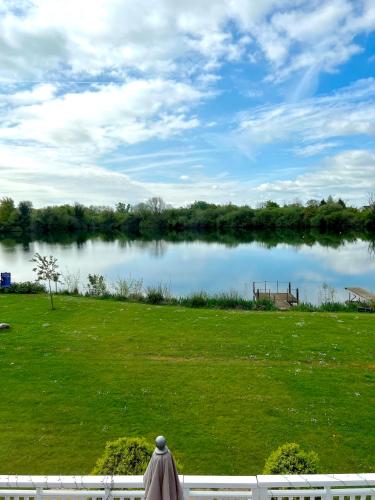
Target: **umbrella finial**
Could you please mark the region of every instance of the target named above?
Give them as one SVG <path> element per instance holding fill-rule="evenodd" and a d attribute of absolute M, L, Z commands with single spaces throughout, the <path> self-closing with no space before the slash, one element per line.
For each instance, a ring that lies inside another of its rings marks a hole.
<path fill-rule="evenodd" d="M 166 453 L 170 450 L 168 450 L 166 438 L 163 436 L 158 436 L 155 440 L 156 445 L 155 452 L 156 454 L 161 455 Z"/>

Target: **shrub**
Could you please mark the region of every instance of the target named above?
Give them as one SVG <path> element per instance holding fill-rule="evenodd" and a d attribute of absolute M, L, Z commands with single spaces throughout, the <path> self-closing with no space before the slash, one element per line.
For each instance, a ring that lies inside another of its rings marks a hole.
<path fill-rule="evenodd" d="M 300 303 L 294 306 L 293 305 L 293 310 L 301 312 L 314 312 L 319 310 L 320 309 L 316 306 L 308 302 L 300 302 Z"/>
<path fill-rule="evenodd" d="M 125 278 L 118 278 L 115 284 L 115 294 L 117 298 L 119 298 L 128 299 L 130 292 L 130 285 L 127 279 Z"/>
<path fill-rule="evenodd" d="M 97 296 L 102 296 L 107 294 L 107 286 L 104 277 L 101 275 L 93 274 L 89 274 L 88 276 L 88 280 L 87 291 L 88 295 Z"/>
<path fill-rule="evenodd" d="M 151 304 L 158 304 L 162 303 L 166 301 L 170 298 L 170 294 L 168 288 L 160 284 L 156 286 L 151 286 L 146 289 L 146 302 L 150 303 Z"/>
<path fill-rule="evenodd" d="M 262 300 L 258 300 L 253 303 L 253 309 L 256 310 L 264 310 L 271 311 L 276 310 L 276 307 L 273 301 L 266 299 L 260 299 Z"/>
<path fill-rule="evenodd" d="M 187 297 L 183 297 L 180 301 L 182 305 L 184 305 L 188 307 L 207 307 L 208 305 L 209 299 L 208 294 L 202 291 L 201 292 L 197 292 L 193 293 Z"/>
<path fill-rule="evenodd" d="M 0 293 L 5 293 L 26 294 L 30 294 L 45 293 L 46 289 L 44 285 L 40 283 L 36 282 L 27 281 L 25 282 L 18 282 L 12 283 L 10 287 L 0 288 Z"/>
<path fill-rule="evenodd" d="M 325 302 L 317 306 L 310 303 L 303 303 L 303 302 L 293 307 L 293 310 L 303 312 L 314 312 L 318 311 L 323 312 L 357 312 L 359 307 L 367 308 L 371 310 L 371 305 L 366 305 L 365 303 L 349 302 L 344 303 L 340 302 Z"/>
<path fill-rule="evenodd" d="M 67 270 L 63 275 L 63 283 L 66 287 L 67 288 L 63 291 L 68 293 L 69 294 L 78 295 L 79 293 L 80 275 L 80 271 L 75 271 L 77 272 Z"/>
<path fill-rule="evenodd" d="M 143 294 L 143 279 L 135 279 L 130 277 L 128 278 L 118 278 L 115 284 L 115 297 L 122 300 L 126 299 L 138 301 L 142 301 L 144 297 Z"/>
<path fill-rule="evenodd" d="M 213 306 L 224 309 L 238 309 L 251 310 L 253 307 L 253 301 L 247 300 L 240 295 L 237 291 L 233 290 L 228 292 L 224 292 L 217 294 L 213 296 L 211 301 Z"/>
<path fill-rule="evenodd" d="M 270 455 L 265 464 L 263 472 L 265 474 L 314 474 L 318 472 L 319 460 L 318 455 L 312 451 L 306 452 L 301 449 L 300 445 L 293 443 L 286 443 L 278 448 Z"/>
<path fill-rule="evenodd" d="M 155 447 L 144 438 L 139 438 L 123 437 L 113 441 L 107 442 L 103 455 L 97 461 L 91 473 L 95 475 L 139 475 L 144 474 Z"/>
<path fill-rule="evenodd" d="M 319 310 L 321 311 L 328 312 L 353 312 L 357 310 L 357 304 L 353 303 L 345 304 L 346 303 L 336 302 L 324 302 L 319 306 Z"/>

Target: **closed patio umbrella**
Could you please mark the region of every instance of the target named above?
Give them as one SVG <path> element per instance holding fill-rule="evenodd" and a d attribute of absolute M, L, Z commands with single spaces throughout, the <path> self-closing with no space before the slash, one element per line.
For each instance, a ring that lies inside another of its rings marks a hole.
<path fill-rule="evenodd" d="M 173 458 L 166 444 L 166 439 L 162 436 L 156 437 L 156 447 L 149 463 L 143 479 L 145 490 L 145 500 L 183 500 L 183 491 L 180 483 L 176 466 Z"/>

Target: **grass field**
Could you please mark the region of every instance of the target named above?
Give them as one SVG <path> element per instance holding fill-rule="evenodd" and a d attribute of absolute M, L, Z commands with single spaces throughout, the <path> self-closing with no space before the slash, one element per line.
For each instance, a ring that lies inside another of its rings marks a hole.
<path fill-rule="evenodd" d="M 270 452 L 284 442 L 295 441 L 319 453 L 323 472 L 365 472 L 375 469 L 375 355 L 375 319 L 373 315 L 345 313 L 245 312 L 191 309 L 59 296 L 56 300 L 57 311 L 50 311 L 47 296 L 0 295 L 0 321 L 12 323 L 12 330 L 0 332 L 0 474 L 74 474 L 89 473 L 107 440 L 126 435 L 154 438 L 157 434 L 165 434 L 172 449 L 184 465 L 184 473 L 209 474 L 259 474 Z"/>

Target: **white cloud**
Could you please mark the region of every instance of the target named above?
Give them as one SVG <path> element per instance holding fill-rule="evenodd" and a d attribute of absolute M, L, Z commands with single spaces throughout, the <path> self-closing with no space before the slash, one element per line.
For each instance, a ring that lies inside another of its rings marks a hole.
<path fill-rule="evenodd" d="M 86 148 L 86 155 L 90 150 L 101 151 L 112 149 L 121 143 L 132 144 L 154 138 L 165 139 L 184 130 L 196 127 L 199 123 L 197 118 L 190 115 L 188 108 L 203 97 L 203 93 L 184 83 L 158 79 L 152 80 L 135 80 L 121 85 L 111 84 L 104 85 L 81 92 L 70 93 L 47 99 L 46 86 L 38 86 L 28 92 L 14 94 L 7 98 L 20 105 L 12 107 L 0 120 L 0 138 L 16 141 L 33 141 L 50 146 L 58 146 L 76 149 Z M 44 102 L 26 105 L 27 100 L 36 102 L 38 94 L 44 95 Z"/>
<path fill-rule="evenodd" d="M 234 137 L 239 146 L 250 150 L 256 146 L 280 142 L 286 142 L 292 140 L 296 142 L 302 141 L 302 151 L 306 145 L 308 154 L 318 153 L 324 148 L 322 140 L 335 137 L 350 136 L 358 134 L 371 136 L 375 135 L 375 104 L 373 100 L 375 93 L 375 79 L 363 80 L 332 95 L 302 100 L 296 103 L 292 102 L 259 107 L 248 113 L 242 113 L 239 117 L 239 125 Z"/>
<path fill-rule="evenodd" d="M 359 150 L 353 150 L 340 153 L 332 157 L 326 159 L 322 165 L 317 169 L 298 176 L 292 180 L 282 180 L 260 184 L 255 190 L 268 198 L 280 201 L 290 199 L 294 196 L 302 197 L 305 201 L 312 198 L 321 198 L 330 195 L 335 197 L 339 196 L 356 204 L 366 204 L 368 193 L 375 191 L 375 153 L 371 151 Z"/>
<path fill-rule="evenodd" d="M 311 68 L 315 68 L 320 71 L 332 72 L 341 64 L 347 61 L 355 54 L 363 50 L 354 40 L 357 34 L 372 31 L 375 27 L 375 21 L 374 8 L 370 1 L 330 0 L 330 1 L 305 2 L 295 8 L 273 13 L 270 23 L 258 28 L 261 47 L 274 65 L 275 71 L 270 79 L 283 79 L 297 71 L 311 72 Z"/>
<path fill-rule="evenodd" d="M 19 3 L 15 10 L 13 0 L 3 0 L 0 22 L 0 64 L 2 77 L 16 79 L 34 76 L 41 77 L 47 73 L 56 75 L 100 75 L 108 72 L 114 75 L 125 75 L 131 70 L 146 72 L 154 71 L 157 75 L 169 73 L 190 74 L 192 70 L 202 75 L 226 60 L 252 60 L 255 51 L 262 52 L 272 67 L 273 77 L 283 78 L 294 71 L 308 68 L 313 65 L 329 72 L 361 49 L 353 42 L 356 35 L 373 29 L 375 25 L 374 7 L 372 0 L 332 0 L 328 2 L 320 0 L 263 0 L 258 2 L 245 0 L 178 0 L 156 0 L 151 3 L 146 0 L 96 0 L 94 4 L 89 0 L 32 0 Z"/>
<path fill-rule="evenodd" d="M 11 148 L 0 146 L 0 173 L 2 194 L 11 196 L 17 201 L 26 199 L 36 201 L 38 206 L 78 201 L 87 204 L 105 204 L 112 205 L 119 200 L 125 200 L 133 203 L 151 196 L 146 187 L 139 183 L 131 180 L 127 175 L 102 168 L 94 164 L 79 164 L 75 160 L 71 161 L 68 154 L 65 158 L 60 158 L 60 152 L 44 148 L 21 146 Z"/>
<path fill-rule="evenodd" d="M 23 199 L 33 200 L 39 206 L 79 201 L 85 204 L 107 204 L 112 206 L 118 201 L 123 200 L 134 203 L 147 199 L 152 196 L 162 196 L 166 202 L 178 206 L 202 199 L 215 203 L 223 203 L 232 202 L 255 205 L 260 201 L 271 199 L 282 203 L 294 200 L 297 196 L 304 199 L 327 197 L 328 195 L 339 196 L 356 204 L 365 204 L 368 191 L 375 191 L 375 153 L 367 151 L 352 151 L 339 154 L 316 166 L 314 170 L 288 181 L 278 181 L 260 184 L 256 178 L 250 180 L 244 179 L 238 180 L 228 179 L 222 176 L 194 175 L 194 178 L 186 174 L 181 175 L 179 182 L 133 181 L 128 174 L 104 168 L 94 163 L 80 163 L 74 158 L 62 158 L 60 151 L 53 148 L 22 146 L 11 148 L 0 146 L 0 176 L 2 180 L 2 196 L 12 196 L 17 202 Z"/>
<path fill-rule="evenodd" d="M 11 104 L 15 106 L 35 104 L 50 100 L 54 97 L 57 91 L 57 87 L 49 83 L 39 84 L 35 85 L 31 88 L 14 92 L 15 93 L 0 94 L 0 101 Z"/>

